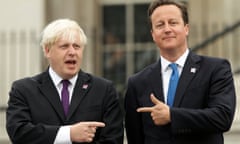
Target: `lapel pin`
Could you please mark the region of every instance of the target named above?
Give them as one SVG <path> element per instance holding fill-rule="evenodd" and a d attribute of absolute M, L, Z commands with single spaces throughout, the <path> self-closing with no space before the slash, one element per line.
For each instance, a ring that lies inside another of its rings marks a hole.
<path fill-rule="evenodd" d="M 192 73 L 196 73 L 196 68 L 191 68 L 190 72 Z"/>
<path fill-rule="evenodd" d="M 82 88 L 85 89 L 89 88 L 88 87 L 88 84 L 83 84 Z"/>

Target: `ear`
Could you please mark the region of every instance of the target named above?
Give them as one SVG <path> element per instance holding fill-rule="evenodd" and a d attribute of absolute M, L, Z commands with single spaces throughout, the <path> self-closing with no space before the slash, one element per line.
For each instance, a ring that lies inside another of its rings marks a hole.
<path fill-rule="evenodd" d="M 185 27 L 186 36 L 190 35 L 189 34 L 189 24 L 187 24 L 183 27 Z"/>
<path fill-rule="evenodd" d="M 49 46 L 45 46 L 44 49 L 44 53 L 45 57 L 49 57 L 50 50 Z"/>
<path fill-rule="evenodd" d="M 155 35 L 152 29 L 151 28 L 151 32 L 150 30 L 152 37 L 152 38 L 155 43 Z"/>

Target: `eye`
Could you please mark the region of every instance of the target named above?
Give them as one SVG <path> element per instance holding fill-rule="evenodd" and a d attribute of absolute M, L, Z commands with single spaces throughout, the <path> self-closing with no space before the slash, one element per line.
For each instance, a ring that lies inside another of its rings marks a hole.
<path fill-rule="evenodd" d="M 80 49 L 82 47 L 78 44 L 73 44 L 73 47 L 76 49 Z"/>
<path fill-rule="evenodd" d="M 69 45 L 67 44 L 63 44 L 59 46 L 61 49 L 65 49 L 68 48 Z"/>
<path fill-rule="evenodd" d="M 164 23 L 159 23 L 155 25 L 155 28 L 159 29 L 163 27 L 164 25 Z"/>
<path fill-rule="evenodd" d="M 178 24 L 178 22 L 176 21 L 172 21 L 171 20 L 170 25 L 174 26 Z"/>

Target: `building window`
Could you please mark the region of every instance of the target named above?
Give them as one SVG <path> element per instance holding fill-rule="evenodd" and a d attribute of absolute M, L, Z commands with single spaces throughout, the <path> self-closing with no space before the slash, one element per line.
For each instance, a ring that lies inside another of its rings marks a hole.
<path fill-rule="evenodd" d="M 150 27 L 148 21 L 148 17 L 147 12 L 148 8 L 148 4 L 135 4 L 134 7 L 134 41 L 135 43 L 152 42 L 152 38 L 150 32 Z"/>
<path fill-rule="evenodd" d="M 125 43 L 126 31 L 126 22 L 125 11 L 126 13 L 125 6 L 123 5 L 114 5 L 112 6 L 103 6 L 103 42 L 105 45 L 108 44 L 112 44 Z"/>
<path fill-rule="evenodd" d="M 112 4 L 102 5 L 102 30 L 103 28 L 102 43 L 102 72 L 104 77 L 113 81 L 114 82 L 118 92 L 123 98 L 126 87 L 126 81 L 129 76 L 139 71 L 151 63 L 155 62 L 158 58 L 158 54 L 157 49 L 152 41 L 150 30 L 150 26 L 148 24 L 147 10 L 150 3 L 126 3 L 121 4 Z"/>

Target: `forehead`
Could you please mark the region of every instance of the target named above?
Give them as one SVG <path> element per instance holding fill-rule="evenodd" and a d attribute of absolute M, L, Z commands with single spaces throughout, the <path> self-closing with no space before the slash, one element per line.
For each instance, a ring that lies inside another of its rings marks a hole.
<path fill-rule="evenodd" d="M 80 40 L 80 34 L 76 31 L 75 31 L 71 30 L 73 31 L 68 31 L 61 34 L 59 36 L 57 40 L 57 42 L 62 42 L 60 41 L 65 42 L 73 42 L 71 43 L 76 42 L 78 42 L 79 44 Z"/>
<path fill-rule="evenodd" d="M 153 11 L 153 12 L 151 16 L 151 18 L 152 20 L 157 19 L 177 19 L 182 18 L 182 15 L 180 10 L 177 6 L 173 5 L 163 5 L 158 7 Z"/>

